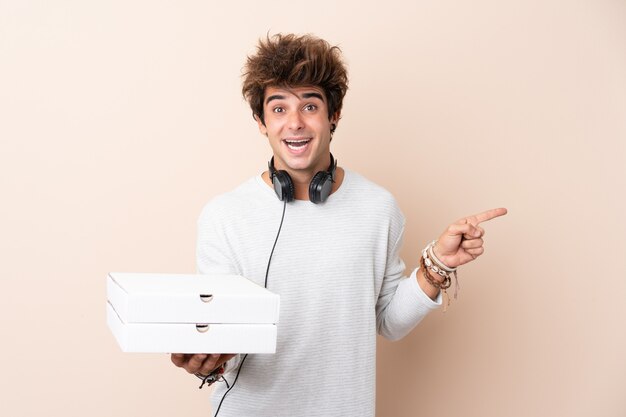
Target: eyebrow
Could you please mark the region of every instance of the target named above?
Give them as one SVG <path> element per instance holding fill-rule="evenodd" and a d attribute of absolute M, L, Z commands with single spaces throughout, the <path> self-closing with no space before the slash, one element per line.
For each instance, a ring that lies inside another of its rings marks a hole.
<path fill-rule="evenodd" d="M 270 101 L 274 100 L 278 100 L 285 99 L 285 96 L 281 95 L 272 95 L 268 97 L 267 98 L 265 102 L 267 105 Z"/>
<path fill-rule="evenodd" d="M 308 92 L 302 94 L 302 98 L 304 99 L 313 98 L 317 98 L 321 101 L 323 102 L 324 101 L 323 97 L 320 93 L 314 92 Z M 270 101 L 275 100 L 280 100 L 285 99 L 285 95 L 275 94 L 277 95 L 272 95 L 268 97 L 265 101 L 265 104 L 268 104 Z"/>
<path fill-rule="evenodd" d="M 310 92 L 308 93 L 303 93 L 302 98 L 304 98 L 305 99 L 314 97 L 317 98 L 323 102 L 324 100 L 321 94 L 316 92 Z"/>

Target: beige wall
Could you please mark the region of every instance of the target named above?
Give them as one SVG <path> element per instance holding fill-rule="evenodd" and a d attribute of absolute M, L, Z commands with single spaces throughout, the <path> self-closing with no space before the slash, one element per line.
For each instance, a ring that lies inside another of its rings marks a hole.
<path fill-rule="evenodd" d="M 352 81 L 332 150 L 341 164 L 359 171 L 393 191 L 408 218 L 404 255 L 408 267 L 416 266 L 418 250 L 456 218 L 492 207 L 506 206 L 510 215 L 487 224 L 486 255 L 460 270 L 461 295 L 447 313 L 435 312 L 403 341 L 379 343 L 378 416 L 391 416 L 577 416 L 614 417 L 626 415 L 626 368 L 624 235 L 626 138 L 626 4 L 622 1 L 413 1 L 277 2 L 1 1 L 0 6 L 0 252 L 2 266 L 0 415 L 15 416 L 51 415 L 74 416 L 208 416 L 207 390 L 197 391 L 197 382 L 170 364 L 167 355 L 121 354 L 104 323 L 105 277 L 107 271 L 194 272 L 195 220 L 204 202 L 263 169 L 270 154 L 240 96 L 240 68 L 258 38 L 268 32 L 313 32 L 343 47 Z"/>

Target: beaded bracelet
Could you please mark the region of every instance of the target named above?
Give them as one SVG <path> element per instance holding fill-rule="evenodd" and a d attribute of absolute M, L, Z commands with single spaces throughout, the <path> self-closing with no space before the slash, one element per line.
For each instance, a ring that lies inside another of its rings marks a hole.
<path fill-rule="evenodd" d="M 458 292 L 460 288 L 458 283 L 457 268 L 450 268 L 435 256 L 433 248 L 436 242 L 432 241 L 422 252 L 422 256 L 420 259 L 420 265 L 422 268 L 424 276 L 429 283 L 436 288 L 440 289 L 443 293 L 446 300 L 444 307 L 444 313 L 451 302 L 446 290 L 450 287 L 451 283 L 450 273 L 454 274 L 455 282 L 455 288 L 454 297 L 456 301 L 458 296 Z M 429 270 L 444 278 L 443 281 L 438 281 L 430 274 Z"/>
<path fill-rule="evenodd" d="M 449 278 L 449 273 L 445 270 L 439 266 L 435 264 L 431 258 L 430 252 L 432 251 L 432 243 L 422 250 L 422 257 L 425 261 L 425 265 L 433 272 L 444 278 Z M 440 260 L 438 264 L 441 264 Z"/>
<path fill-rule="evenodd" d="M 422 268 L 424 276 L 429 283 L 434 287 L 444 291 L 448 289 L 451 285 L 451 281 L 449 276 L 444 277 L 443 281 L 436 280 L 430 273 L 429 270 L 430 269 L 426 264 L 426 260 L 423 256 L 420 259 L 420 265 Z"/>

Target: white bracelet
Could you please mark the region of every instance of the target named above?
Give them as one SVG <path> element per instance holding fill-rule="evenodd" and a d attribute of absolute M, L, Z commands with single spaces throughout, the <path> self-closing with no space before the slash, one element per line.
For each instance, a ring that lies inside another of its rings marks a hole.
<path fill-rule="evenodd" d="M 434 247 L 436 243 L 437 242 L 433 240 L 427 247 L 426 250 L 430 256 L 429 256 L 436 265 L 441 269 L 449 273 L 454 272 L 458 269 L 455 267 L 453 268 L 448 266 L 439 259 L 438 258 L 434 252 Z"/>
<path fill-rule="evenodd" d="M 429 255 L 430 250 L 429 249 L 430 245 L 423 249 L 422 256 L 423 257 L 425 266 L 430 270 L 435 273 L 444 278 L 449 278 L 449 273 L 447 272 L 443 269 L 438 267 L 431 259 Z"/>

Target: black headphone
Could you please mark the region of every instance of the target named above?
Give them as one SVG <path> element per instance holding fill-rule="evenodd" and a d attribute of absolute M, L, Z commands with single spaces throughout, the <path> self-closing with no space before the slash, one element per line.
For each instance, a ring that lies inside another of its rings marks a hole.
<path fill-rule="evenodd" d="M 330 153 L 330 165 L 326 171 L 319 171 L 313 177 L 309 185 L 309 197 L 310 201 L 316 204 L 325 202 L 332 190 L 332 185 L 334 182 L 337 162 Z M 270 174 L 270 178 L 273 184 L 276 193 L 280 201 L 292 202 L 295 197 L 295 192 L 293 182 L 287 171 L 281 170 L 277 171 L 274 166 L 274 156 L 268 164 Z"/>

